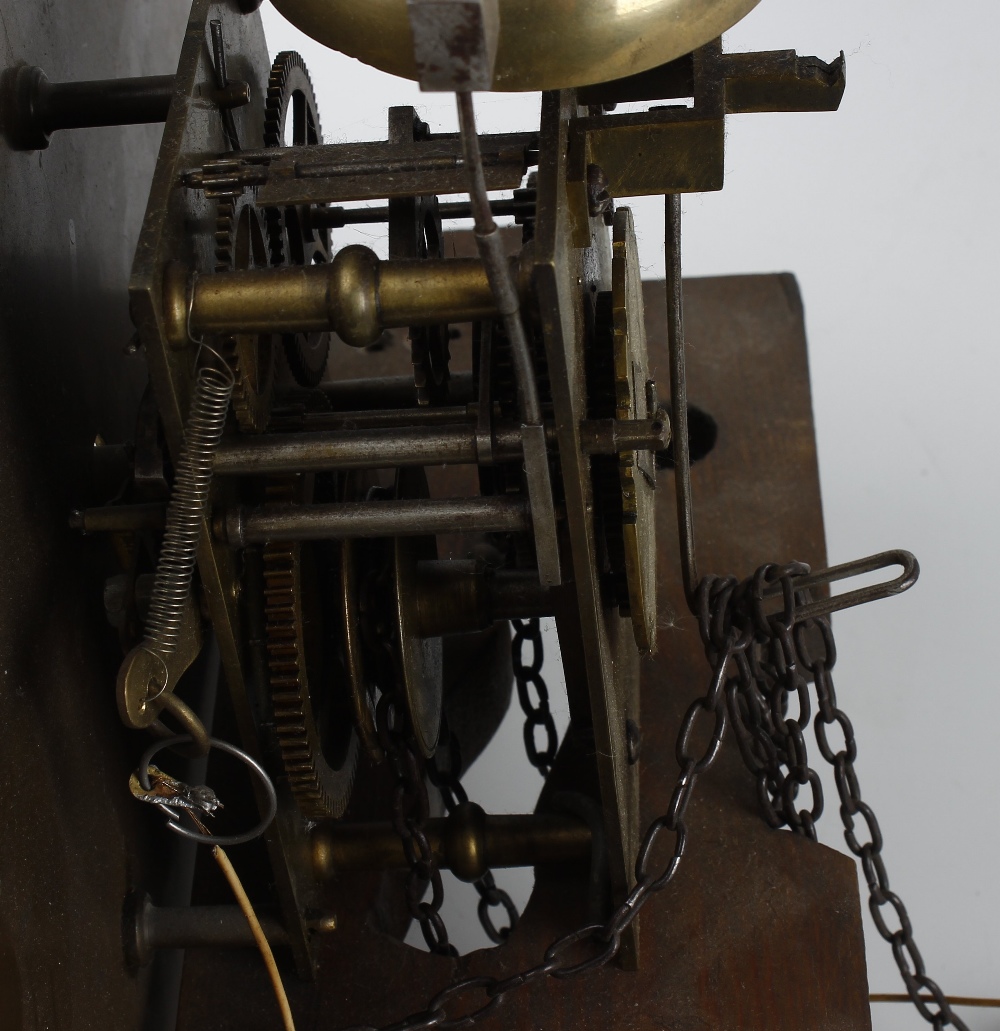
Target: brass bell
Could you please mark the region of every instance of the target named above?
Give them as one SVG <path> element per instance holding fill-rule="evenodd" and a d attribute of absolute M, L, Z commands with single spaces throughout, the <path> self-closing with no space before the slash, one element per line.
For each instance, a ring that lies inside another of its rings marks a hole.
<path fill-rule="evenodd" d="M 500 28 L 491 88 L 500 91 L 528 91 L 558 89 L 617 79 L 661 65 L 700 47 L 731 27 L 757 5 L 756 0 L 524 0 L 496 0 Z M 290 21 L 317 41 L 388 73 L 415 80 L 419 79 L 407 0 L 367 0 L 362 5 L 353 0 L 274 0 L 274 6 Z"/>

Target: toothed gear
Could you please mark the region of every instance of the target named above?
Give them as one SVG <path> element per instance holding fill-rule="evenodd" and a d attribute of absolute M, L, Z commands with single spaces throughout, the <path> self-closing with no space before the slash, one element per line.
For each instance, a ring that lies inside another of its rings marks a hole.
<path fill-rule="evenodd" d="M 311 81 L 302 58 L 297 52 L 286 51 L 279 54 L 272 65 L 265 104 L 264 147 L 307 146 L 321 144 L 322 136 L 318 111 Z M 309 217 L 310 205 L 275 207 L 264 210 L 271 265 L 309 265 L 328 262 L 330 255 L 329 230 L 312 228 Z M 330 333 L 297 333 L 282 335 L 283 352 L 292 375 L 300 385 L 309 388 L 319 385 L 325 371 L 330 347 Z"/>
<path fill-rule="evenodd" d="M 342 817 L 349 800 L 357 767 L 358 741 L 351 718 L 347 696 L 336 680 L 343 675 L 334 658 L 329 634 L 324 626 L 324 592 L 326 571 L 318 547 L 297 543 L 270 543 L 263 549 L 265 630 L 274 728 L 285 776 L 302 815 L 310 820 Z M 268 501 L 291 501 L 295 488 L 281 484 L 267 488 Z"/>
<path fill-rule="evenodd" d="M 591 465 L 595 509 L 603 532 L 607 564 L 606 581 L 614 603 L 619 606 L 624 616 L 630 611 L 625 566 L 625 551 L 623 533 L 623 508 L 617 455 L 593 455 Z M 589 414 L 592 419 L 614 418 L 616 414 L 614 375 L 612 299 L 610 291 L 598 294 L 595 305 L 594 340 L 588 371 Z"/>
<path fill-rule="evenodd" d="M 603 527 L 609 568 L 608 581 L 622 615 L 630 615 L 637 647 L 646 654 L 655 650 L 656 634 L 655 528 L 653 506 L 655 468 L 650 451 L 628 450 L 615 455 L 594 455 L 591 466 L 596 509 Z M 591 418 L 642 419 L 649 417 L 649 374 L 638 253 L 630 209 L 620 207 L 614 216 L 612 244 L 612 291 L 597 295 L 595 313 L 595 326 L 587 380 Z"/>
<path fill-rule="evenodd" d="M 271 335 L 237 334 L 224 337 L 219 341 L 219 349 L 234 373 L 235 381 L 232 397 L 232 407 L 239 426 L 244 432 L 262 432 L 267 426 L 273 393 L 274 375 L 274 341 Z M 253 191 L 246 191 L 239 197 L 222 199 L 218 204 L 215 234 L 216 272 L 224 272 L 267 267 L 268 257 L 263 228 Z"/>

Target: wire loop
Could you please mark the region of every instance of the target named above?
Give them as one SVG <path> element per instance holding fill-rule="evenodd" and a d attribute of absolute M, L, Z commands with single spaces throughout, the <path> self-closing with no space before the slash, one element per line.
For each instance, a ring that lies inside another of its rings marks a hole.
<path fill-rule="evenodd" d="M 277 812 L 277 797 L 273 782 L 260 764 L 244 751 L 231 743 L 215 738 L 208 738 L 210 745 L 239 759 L 257 775 L 267 795 L 267 809 L 259 823 L 250 830 L 241 834 L 216 836 L 189 829 L 171 818 L 167 824 L 171 831 L 181 836 L 205 845 L 233 846 L 249 842 L 261 836 L 271 824 Z M 174 746 L 192 743 L 195 739 L 190 735 L 181 735 L 158 741 L 148 747 L 140 758 L 137 778 L 144 790 L 149 791 L 151 787 L 148 770 L 152 760 L 159 752 Z"/>

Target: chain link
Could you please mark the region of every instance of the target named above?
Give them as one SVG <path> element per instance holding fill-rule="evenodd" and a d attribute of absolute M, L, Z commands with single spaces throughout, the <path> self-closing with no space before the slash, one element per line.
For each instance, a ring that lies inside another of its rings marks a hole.
<path fill-rule="evenodd" d="M 429 815 L 429 801 L 424 775 L 424 768 L 403 727 L 397 702 L 392 693 L 383 693 L 376 706 L 376 725 L 379 741 L 392 770 L 396 783 L 393 795 L 392 823 L 400 838 L 409 868 L 404 887 L 406 900 L 412 917 L 417 920 L 429 950 L 436 954 L 457 957 L 457 951 L 450 942 L 440 911 L 444 896 L 443 885 L 436 858 L 425 833 L 425 823 Z M 431 896 L 429 901 L 423 900 L 429 885 Z"/>
<path fill-rule="evenodd" d="M 550 710 L 548 689 L 541 674 L 544 658 L 544 651 L 539 618 L 531 618 L 526 620 L 516 619 L 511 621 L 514 631 L 512 642 L 512 663 L 519 702 L 526 718 L 524 726 L 524 743 L 529 762 L 545 777 L 554 762 L 558 748 L 558 733 Z M 525 665 L 522 656 L 523 644 L 527 641 L 532 645 L 532 660 Z M 536 739 L 536 728 L 542 728 L 545 736 L 545 745 L 540 751 Z"/>
<path fill-rule="evenodd" d="M 488 870 L 479 878 L 472 882 L 479 896 L 477 915 L 483 930 L 494 944 L 503 944 L 517 925 L 519 918 L 517 907 L 507 892 L 497 886 L 492 871 Z M 443 804 L 449 813 L 458 807 L 469 802 L 467 793 L 459 778 L 458 772 L 462 769 L 461 754 L 458 740 L 448 729 L 447 722 L 443 720 L 438 749 L 434 760 L 427 765 L 428 777 L 441 794 Z M 498 928 L 493 920 L 491 911 L 499 907 L 505 911 L 507 924 Z M 437 765 L 437 756 L 445 750 L 449 759 L 447 769 L 443 770 Z"/>

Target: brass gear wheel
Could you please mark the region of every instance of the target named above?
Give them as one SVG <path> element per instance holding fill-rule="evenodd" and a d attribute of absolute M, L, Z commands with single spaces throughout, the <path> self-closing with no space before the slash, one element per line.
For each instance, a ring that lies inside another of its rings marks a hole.
<path fill-rule="evenodd" d="M 234 374 L 235 382 L 232 397 L 233 410 L 240 428 L 246 432 L 261 432 L 266 428 L 270 412 L 274 381 L 274 343 L 271 335 L 237 334 L 221 338 L 219 348 Z M 235 271 L 266 267 L 269 262 L 263 227 L 253 191 L 246 191 L 238 197 L 221 200 L 218 204 L 215 233 L 216 272 Z"/>
<path fill-rule="evenodd" d="M 643 654 L 656 650 L 656 555 L 654 502 L 655 464 L 653 452 L 629 450 L 614 456 L 594 456 L 592 463 L 595 500 L 603 524 L 613 597 L 623 615 L 630 615 L 636 644 Z M 644 419 L 650 416 L 650 386 L 640 271 L 632 216 L 629 208 L 618 208 L 614 217 L 612 243 L 612 291 L 597 295 L 594 340 L 589 380 L 591 414 L 593 418 Z"/>
<path fill-rule="evenodd" d="M 263 550 L 265 633 L 274 729 L 284 772 L 302 815 L 308 819 L 340 818 L 345 811 L 354 782 L 359 748 L 346 691 L 336 689 L 344 676 L 331 647 L 336 635 L 328 633 L 323 620 L 335 607 L 324 603 L 324 589 L 335 585 L 318 546 L 296 543 L 269 543 Z M 295 497 L 295 487 L 288 482 L 267 487 L 267 501 L 289 501 Z"/>
<path fill-rule="evenodd" d="M 317 106 L 310 78 L 302 57 L 294 51 L 284 51 L 277 56 L 272 66 L 267 89 L 263 138 L 265 147 L 310 146 L 323 143 Z M 289 206 L 264 210 L 271 265 L 310 265 L 330 261 L 329 230 L 312 228 L 309 205 Z M 330 333 L 296 333 L 282 335 L 283 352 L 292 375 L 301 386 L 311 388 L 319 385 L 325 371 L 330 349 Z"/>

